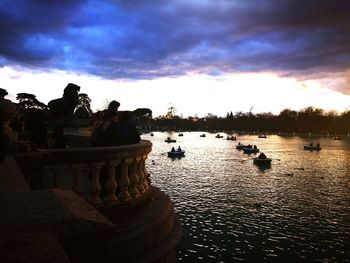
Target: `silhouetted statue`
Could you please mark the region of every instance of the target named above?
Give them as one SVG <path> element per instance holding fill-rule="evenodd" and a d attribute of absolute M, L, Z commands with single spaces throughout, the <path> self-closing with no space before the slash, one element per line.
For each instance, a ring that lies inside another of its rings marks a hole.
<path fill-rule="evenodd" d="M 48 103 L 48 106 L 54 118 L 64 118 L 73 116 L 74 110 L 78 104 L 79 102 L 79 97 L 78 93 L 80 90 L 80 86 L 78 86 L 72 83 L 69 83 L 64 90 L 64 92 L 63 97 L 58 99 L 52 100 Z"/>
<path fill-rule="evenodd" d="M 66 120 L 73 116 L 74 110 L 79 102 L 79 98 L 78 91 L 80 91 L 80 87 L 72 83 L 69 83 L 64 90 L 63 97 L 58 99 L 52 100 L 48 103 L 48 106 L 52 115 L 53 119 L 56 123 L 53 130 L 52 135 L 54 142 L 55 148 L 67 148 L 67 139 L 64 135 L 64 128 L 66 124 Z"/>
<path fill-rule="evenodd" d="M 12 120 L 17 117 L 18 113 L 18 110 L 15 104 L 11 101 L 7 99 L 5 99 L 5 96 L 9 93 L 4 89 L 0 89 L 0 116 L 2 120 L 1 123 L 5 140 L 9 141 L 9 142 L 18 140 L 17 139 L 17 133 L 12 130 L 9 125 L 11 121 Z"/>

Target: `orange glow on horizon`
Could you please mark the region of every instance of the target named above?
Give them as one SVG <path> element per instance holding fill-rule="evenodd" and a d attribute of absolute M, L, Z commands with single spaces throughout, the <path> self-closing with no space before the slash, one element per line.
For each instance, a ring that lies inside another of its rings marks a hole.
<path fill-rule="evenodd" d="M 192 116 L 196 114 L 200 117 L 205 116 L 210 113 L 220 116 L 225 116 L 227 112 L 235 112 L 239 111 L 246 112 L 253 106 L 253 113 L 262 112 L 271 112 L 275 114 L 286 108 L 297 110 L 310 106 L 342 112 L 350 107 L 350 96 L 349 96 L 323 86 L 321 85 L 335 80 L 324 81 L 309 80 L 299 81 L 294 78 L 283 78 L 273 73 L 246 73 L 227 75 L 215 77 L 210 76 L 193 74 L 176 78 L 162 78 L 151 80 L 124 81 L 120 80 L 106 80 L 96 77 L 85 75 L 79 75 L 62 71 L 40 72 L 26 71 L 8 67 L 0 68 L 0 74 L 2 81 L 1 87 L 9 92 L 8 98 L 14 101 L 17 93 L 24 92 L 35 94 L 39 100 L 45 103 L 51 100 L 62 96 L 64 87 L 70 82 L 80 85 L 82 93 L 87 93 L 92 100 L 92 110 L 102 109 L 107 101 L 116 100 L 121 103 L 120 110 L 133 110 L 139 107 L 151 108 L 155 117 L 166 113 L 170 103 L 177 109 L 177 115 Z"/>

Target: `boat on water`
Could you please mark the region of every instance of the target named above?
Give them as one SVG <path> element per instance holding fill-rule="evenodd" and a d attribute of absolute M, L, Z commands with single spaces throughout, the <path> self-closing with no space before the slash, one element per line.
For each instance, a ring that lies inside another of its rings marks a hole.
<path fill-rule="evenodd" d="M 267 166 L 271 164 L 272 160 L 271 158 L 262 158 L 256 157 L 253 159 L 253 163 L 260 166 Z"/>
<path fill-rule="evenodd" d="M 334 140 L 342 140 L 342 137 L 336 136 L 335 135 Z"/>
<path fill-rule="evenodd" d="M 183 157 L 185 155 L 185 151 L 183 150 L 178 151 L 178 150 L 176 151 L 169 151 L 168 153 L 168 157 L 176 158 L 177 157 Z"/>
<path fill-rule="evenodd" d="M 206 137 L 206 135 L 205 134 L 201 134 L 200 137 Z"/>
<path fill-rule="evenodd" d="M 214 137 L 217 138 L 223 138 L 223 135 L 218 134 Z"/>
<path fill-rule="evenodd" d="M 180 137 L 184 136 L 183 133 L 179 133 L 178 136 Z"/>
<path fill-rule="evenodd" d="M 236 145 L 236 149 L 241 150 L 244 148 L 250 148 L 253 146 L 251 145 L 246 145 L 239 143 Z"/>
<path fill-rule="evenodd" d="M 309 150 L 314 151 L 312 150 L 320 151 L 322 148 L 318 145 L 304 145 L 304 150 Z"/>
<path fill-rule="evenodd" d="M 253 163 L 259 166 L 268 166 L 270 165 L 272 160 L 271 158 L 267 158 L 267 157 L 264 153 L 260 153 L 258 157 L 256 157 L 253 159 Z"/>
<path fill-rule="evenodd" d="M 166 138 L 165 142 L 170 143 L 176 142 L 176 140 L 174 139 L 169 138 L 171 137 L 167 137 L 167 140 Z"/>
<path fill-rule="evenodd" d="M 149 133 L 151 134 L 149 135 L 153 137 L 155 135 L 153 133 Z"/>
<path fill-rule="evenodd" d="M 258 138 L 267 138 L 266 134 L 260 134 L 259 133 Z"/>
<path fill-rule="evenodd" d="M 233 141 L 237 139 L 235 136 L 227 136 L 227 138 L 225 139 L 229 140 L 233 140 Z"/>
<path fill-rule="evenodd" d="M 244 146 L 243 151 L 243 152 L 249 154 L 254 153 L 258 153 L 260 150 L 257 148 L 252 148 L 254 147 L 250 148 L 245 148 Z"/>

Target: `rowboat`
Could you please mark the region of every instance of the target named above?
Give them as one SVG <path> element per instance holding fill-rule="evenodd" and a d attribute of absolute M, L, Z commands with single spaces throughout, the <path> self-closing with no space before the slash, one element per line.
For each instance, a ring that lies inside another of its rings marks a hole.
<path fill-rule="evenodd" d="M 185 153 L 185 151 L 183 150 L 179 151 L 169 151 L 168 153 L 168 157 L 176 158 L 177 157 L 183 157 Z"/>

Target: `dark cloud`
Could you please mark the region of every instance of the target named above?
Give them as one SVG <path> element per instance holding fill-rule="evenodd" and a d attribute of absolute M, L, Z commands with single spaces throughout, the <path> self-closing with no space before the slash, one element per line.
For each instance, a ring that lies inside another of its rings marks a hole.
<path fill-rule="evenodd" d="M 306 1 L 284 0 L 210 0 L 202 1 L 186 0 L 128 1 L 78 1 L 74 0 L 54 1 L 45 0 L 27 1 L 16 1 L 16 9 L 12 1 L 4 0 L 0 4 L 0 29 L 2 33 L 0 48 L 0 63 L 17 64 L 46 69 L 51 68 L 68 70 L 98 75 L 107 78 L 149 79 L 164 76 L 177 76 L 192 72 L 198 72 L 213 75 L 236 72 L 267 71 L 277 71 L 284 75 L 302 77 L 309 75 L 346 71 L 350 68 L 350 0 L 310 0 Z"/>

